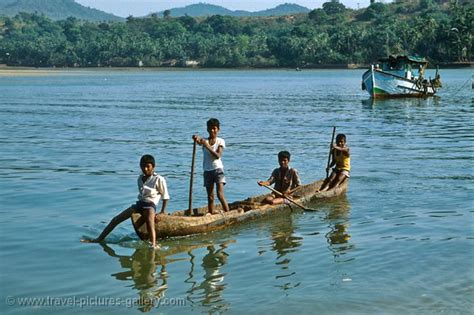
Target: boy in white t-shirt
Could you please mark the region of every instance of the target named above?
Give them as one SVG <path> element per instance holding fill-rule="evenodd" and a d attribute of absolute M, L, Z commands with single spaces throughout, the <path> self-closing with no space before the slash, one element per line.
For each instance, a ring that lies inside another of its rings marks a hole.
<path fill-rule="evenodd" d="M 165 212 L 169 198 L 167 186 L 165 179 L 153 171 L 155 171 L 155 160 L 153 156 L 149 155 L 142 155 L 140 162 L 140 167 L 143 173 L 137 179 L 139 193 L 137 202 L 113 218 L 100 235 L 95 239 L 84 239 L 80 242 L 93 243 L 103 241 L 110 232 L 118 225 L 131 217 L 132 213 L 137 212 L 141 214 L 145 222 L 150 239 L 151 247 L 157 248 L 156 244 L 155 217 L 156 208 L 161 198 L 163 200 L 160 214 L 165 214 Z"/>
<path fill-rule="evenodd" d="M 220 130 L 220 124 L 219 120 L 215 118 L 212 118 L 207 121 L 207 130 L 209 134 L 208 139 L 201 138 L 197 135 L 192 136 L 193 140 L 198 144 L 203 146 L 203 151 L 204 185 L 206 188 L 208 199 L 208 214 L 214 214 L 214 183 L 217 188 L 217 196 L 220 201 L 225 212 L 230 210 L 224 195 L 224 186 L 226 182 L 224 174 L 222 159 L 221 159 L 225 145 L 224 139 L 217 137 Z"/>

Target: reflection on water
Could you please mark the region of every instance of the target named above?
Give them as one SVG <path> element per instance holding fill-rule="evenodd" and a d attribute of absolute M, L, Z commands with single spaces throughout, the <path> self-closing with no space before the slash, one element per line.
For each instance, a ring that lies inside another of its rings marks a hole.
<path fill-rule="evenodd" d="M 157 252 L 146 247 L 137 248 L 131 256 L 123 255 L 117 255 L 113 249 L 105 244 L 101 244 L 105 252 L 112 257 L 118 258 L 121 266 L 125 271 L 112 274 L 117 280 L 126 281 L 133 281 L 133 288 L 139 291 L 139 302 L 138 309 L 143 312 L 150 311 L 153 307 L 154 302 L 163 297 L 164 293 L 167 288 L 167 277 L 165 256 L 160 256 Z M 159 274 L 157 274 L 157 270 L 158 264 L 160 267 Z"/>
<path fill-rule="evenodd" d="M 191 272 L 189 277 L 186 282 L 191 283 L 191 288 L 187 290 L 188 300 L 192 303 L 199 303 L 203 306 L 212 308 L 212 311 L 223 312 L 230 309 L 230 304 L 223 297 L 223 292 L 226 287 L 224 280 L 226 273 L 221 272 L 220 268 L 226 264 L 229 256 L 225 251 L 229 244 L 236 241 L 232 240 L 218 245 L 216 250 L 216 245 L 211 245 L 207 246 L 208 253 L 203 256 L 201 265 L 204 272 L 204 280 L 200 282 L 193 279 L 193 273 Z M 192 256 L 191 263 L 191 271 L 195 268 L 194 256 Z"/>
<path fill-rule="evenodd" d="M 118 258 L 120 265 L 125 271 L 118 272 L 110 275 L 121 281 L 132 281 L 134 289 L 138 291 L 139 299 L 138 311 L 147 312 L 158 306 L 156 302 L 163 298 L 168 287 L 168 276 L 166 264 L 182 260 L 170 257 L 183 252 L 187 252 L 189 259 L 189 276 L 184 282 L 190 284 L 190 288 L 187 291 L 187 300 L 193 304 L 196 303 L 206 307 L 210 307 L 215 311 L 221 312 L 229 309 L 230 304 L 223 299 L 222 294 L 226 286 L 224 279 L 226 274 L 221 272 L 220 268 L 226 264 L 228 259 L 229 255 L 224 251 L 230 243 L 234 243 L 236 240 L 229 240 L 217 245 L 211 244 L 204 242 L 200 244 L 174 244 L 166 250 L 156 251 L 152 250 L 147 247 L 143 247 L 137 248 L 131 256 L 125 255 L 119 255 L 110 247 L 105 244 L 101 244 L 105 252 L 111 257 Z M 198 281 L 196 274 L 201 271 L 196 269 L 196 257 L 193 253 L 193 250 L 206 247 L 208 252 L 203 256 L 201 264 L 204 280 Z"/>
<path fill-rule="evenodd" d="M 210 312 L 222 313 L 231 309 L 231 303 L 224 298 L 224 292 L 228 285 L 225 279 L 228 273 L 221 270 L 228 263 L 230 256 L 226 251 L 235 240 L 231 238 L 216 243 L 205 237 L 204 238 L 176 241 L 170 241 L 167 245 L 165 250 L 153 251 L 146 247 L 138 247 L 132 255 L 119 255 L 109 246 L 102 244 L 103 249 L 109 256 L 117 258 L 123 271 L 111 274 L 116 280 L 133 282 L 133 287 L 138 293 L 139 300 L 138 311 L 147 312 L 155 308 L 154 302 L 165 296 L 169 286 L 169 276 L 167 270 L 167 264 L 179 261 L 189 261 L 187 277 L 183 282 L 189 286 L 186 292 L 188 302 L 192 306 L 204 307 Z M 295 227 L 292 216 L 279 217 L 274 220 L 269 220 L 265 226 L 267 237 L 272 241 L 265 248 L 275 253 L 274 263 L 278 268 L 274 278 L 277 283 L 273 286 L 283 290 L 288 290 L 300 286 L 301 282 L 297 279 L 295 271 L 291 270 L 292 254 L 296 253 L 303 242 L 303 238 L 295 235 Z M 173 256 L 182 253 L 186 253 L 187 258 L 173 258 Z"/>
<path fill-rule="evenodd" d="M 355 246 L 349 242 L 351 237 L 348 230 L 349 226 L 350 203 L 345 195 L 327 204 L 328 209 L 326 211 L 325 221 L 328 223 L 329 231 L 326 235 L 329 250 L 333 253 L 334 259 L 337 262 L 346 262 L 352 260 L 352 258 L 348 259 L 344 259 L 344 256 Z"/>
<path fill-rule="evenodd" d="M 437 96 L 422 98 L 396 98 L 376 99 L 370 98 L 361 100 L 361 103 L 364 108 L 373 109 L 377 107 L 381 107 L 390 106 L 397 108 L 404 107 L 419 107 L 427 105 L 434 105 L 436 106 L 441 105 L 441 97 Z"/>
<path fill-rule="evenodd" d="M 277 224 L 272 224 L 270 227 L 270 236 L 273 241 L 271 248 L 277 253 L 275 264 L 281 269 L 281 272 L 275 276 L 276 280 L 280 279 L 283 283 L 274 285 L 277 287 L 286 290 L 297 287 L 301 284 L 298 280 L 296 283 L 293 279 L 297 272 L 291 271 L 290 264 L 292 260 L 291 253 L 296 252 L 301 245 L 303 238 L 294 235 L 295 229 L 293 222 L 293 218 L 290 216 L 280 220 L 279 220 Z"/>
<path fill-rule="evenodd" d="M 329 249 L 332 253 L 336 262 L 349 261 L 353 259 L 344 259 L 344 256 L 355 246 L 349 242 L 351 238 L 348 229 L 350 225 L 350 204 L 346 195 L 343 195 L 334 199 L 325 201 L 317 201 L 311 205 L 311 207 L 322 210 L 320 211 L 325 214 L 323 219 L 328 225 L 328 231 L 325 236 L 327 240 Z"/>

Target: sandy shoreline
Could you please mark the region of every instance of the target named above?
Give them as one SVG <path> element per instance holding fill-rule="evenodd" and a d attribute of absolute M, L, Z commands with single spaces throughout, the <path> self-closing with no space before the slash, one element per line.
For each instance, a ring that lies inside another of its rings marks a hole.
<path fill-rule="evenodd" d="M 194 69 L 185 68 L 181 69 L 171 68 L 44 68 L 22 67 L 4 67 L 0 66 L 0 77 L 11 77 L 34 76 L 43 76 L 66 75 L 84 75 L 93 73 L 106 72 L 131 72 L 154 71 L 171 71 L 194 70 Z"/>
<path fill-rule="evenodd" d="M 99 67 L 77 68 L 46 68 L 24 67 L 13 67 L 0 64 L 0 77 L 41 76 L 66 75 L 85 75 L 94 73 L 115 72 L 172 72 L 195 71 L 272 71 L 276 70 L 287 71 L 295 71 L 295 68 L 288 68 L 282 67 L 278 68 L 251 68 L 247 67 L 237 68 L 212 68 L 190 67 L 108 67 Z M 342 67 L 323 67 L 319 68 L 314 68 L 300 69 L 303 70 L 355 70 Z"/>
<path fill-rule="evenodd" d="M 114 72 L 162 72 L 199 71 L 244 71 L 248 70 L 257 71 L 279 70 L 288 71 L 295 71 L 295 68 L 192 68 L 188 67 L 184 68 L 168 67 L 144 67 L 140 68 L 136 67 L 112 67 L 90 68 L 46 68 L 24 67 L 11 67 L 0 64 L 0 77 L 11 77 L 34 76 L 74 75 L 85 75 L 93 73 Z M 323 67 L 319 68 L 305 68 L 300 70 L 355 70 L 366 69 L 364 68 L 353 69 L 333 67 Z M 472 68 L 474 64 L 469 64 L 469 66 L 464 65 L 460 66 L 456 66 L 440 67 L 440 69 Z"/>

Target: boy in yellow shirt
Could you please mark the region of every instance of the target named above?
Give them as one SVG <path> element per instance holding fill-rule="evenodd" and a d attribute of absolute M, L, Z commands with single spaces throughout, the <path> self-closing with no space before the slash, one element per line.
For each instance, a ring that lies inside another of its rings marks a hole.
<path fill-rule="evenodd" d="M 332 147 L 332 160 L 329 167 L 327 169 L 328 172 L 331 167 L 335 166 L 332 171 L 330 177 L 326 180 L 322 186 L 319 191 L 325 191 L 336 187 L 342 183 L 345 179 L 350 177 L 350 149 L 346 145 L 346 136 L 343 134 L 338 134 L 336 137 L 336 143 Z"/>

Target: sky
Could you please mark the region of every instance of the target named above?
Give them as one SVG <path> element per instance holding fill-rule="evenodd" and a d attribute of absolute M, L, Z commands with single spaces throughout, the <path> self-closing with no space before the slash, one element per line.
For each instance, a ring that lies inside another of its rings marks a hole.
<path fill-rule="evenodd" d="M 137 17 L 146 15 L 152 12 L 157 12 L 172 8 L 183 7 L 190 4 L 195 4 L 200 2 L 212 4 L 221 6 L 231 10 L 259 11 L 274 7 L 280 4 L 289 3 L 295 3 L 310 9 L 321 8 L 322 4 L 330 0 L 171 0 L 173 1 L 165 0 L 75 0 L 76 2 L 89 7 L 97 9 L 120 16 L 125 17 L 132 15 Z M 346 7 L 355 8 L 361 8 L 366 7 L 370 4 L 370 0 L 340 0 Z M 390 2 L 389 0 L 380 2 Z"/>

